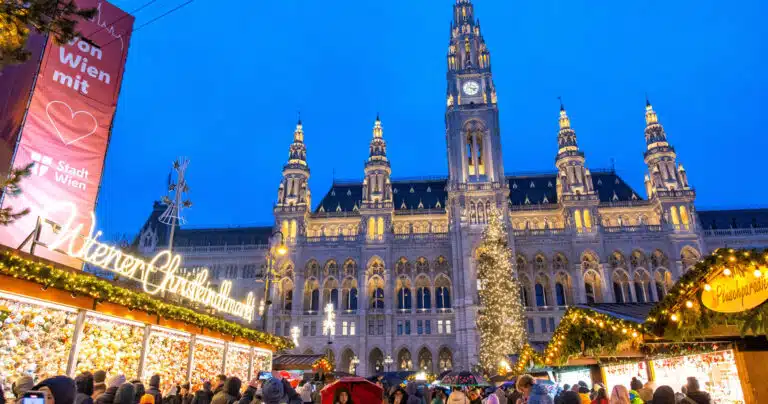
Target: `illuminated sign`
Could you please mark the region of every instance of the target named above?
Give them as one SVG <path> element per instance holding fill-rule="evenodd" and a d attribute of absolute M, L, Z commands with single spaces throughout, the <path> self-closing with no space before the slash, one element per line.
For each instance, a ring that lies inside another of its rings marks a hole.
<path fill-rule="evenodd" d="M 252 292 L 248 293 L 244 302 L 239 302 L 230 297 L 232 281 L 224 280 L 217 291 L 211 288 L 208 279 L 208 270 L 204 268 L 189 278 L 177 274 L 181 264 L 181 256 L 168 250 L 160 251 L 149 261 L 127 254 L 116 247 L 99 241 L 102 231 L 93 232 L 96 222 L 95 216 L 91 213 L 91 227 L 87 234 L 83 234 L 84 224 L 74 224 L 78 216 L 76 205 L 71 202 L 57 204 L 54 210 L 42 213 L 41 217 L 44 223 L 50 213 L 69 210 L 69 216 L 63 226 L 54 228 L 54 240 L 48 243 L 48 249 L 65 253 L 69 256 L 141 283 L 145 292 L 151 295 L 155 295 L 161 292 L 170 292 L 228 314 L 252 321 L 255 308 L 255 298 Z"/>
<path fill-rule="evenodd" d="M 757 307 L 768 299 L 768 276 L 764 276 L 763 272 L 758 269 L 752 274 L 738 275 L 734 274 L 730 275 L 721 274 L 704 287 L 701 298 L 703 304 L 711 310 L 719 312 L 730 313 L 735 313 L 742 312 Z"/>

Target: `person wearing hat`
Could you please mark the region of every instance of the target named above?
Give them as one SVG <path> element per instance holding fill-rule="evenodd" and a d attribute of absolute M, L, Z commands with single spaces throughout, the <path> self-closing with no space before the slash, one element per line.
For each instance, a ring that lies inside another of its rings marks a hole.
<path fill-rule="evenodd" d="M 113 404 L 133 404 L 135 397 L 135 388 L 133 384 L 128 382 L 124 382 L 117 390 Z"/>
<path fill-rule="evenodd" d="M 139 401 L 139 404 L 154 404 L 154 396 L 150 394 L 146 394 L 142 395 Z"/>
<path fill-rule="evenodd" d="M 77 392 L 74 404 L 93 404 L 92 396 L 94 387 L 93 376 L 90 372 L 83 372 L 76 377 L 75 381 Z"/>
<path fill-rule="evenodd" d="M 240 398 L 240 390 L 242 383 L 240 379 L 236 377 L 230 377 L 224 382 L 223 389 L 214 395 L 211 404 L 232 404 L 237 403 Z"/>
<path fill-rule="evenodd" d="M 145 392 L 154 396 L 155 400 L 155 404 L 163 404 L 163 399 L 162 394 L 160 390 L 160 377 L 157 373 L 151 376 L 149 383 L 149 387 Z"/>
<path fill-rule="evenodd" d="M 110 377 L 107 381 L 106 386 L 106 391 L 102 394 L 95 400 L 95 404 L 112 404 L 116 397 L 117 392 L 120 386 L 126 382 L 126 379 L 124 375 L 117 375 Z"/>
<path fill-rule="evenodd" d="M 98 399 L 98 397 L 106 391 L 107 387 L 105 382 L 106 380 L 106 372 L 103 370 L 98 370 L 93 374 L 94 382 L 94 388 L 92 398 L 94 401 Z"/>
<path fill-rule="evenodd" d="M 211 388 L 211 384 L 208 380 L 203 383 L 203 388 L 196 391 L 192 400 L 192 404 L 210 404 L 212 399 L 213 395 Z"/>
<path fill-rule="evenodd" d="M 181 385 L 180 397 L 181 399 L 181 404 L 191 404 L 193 397 L 190 386 L 191 387 L 189 382 L 186 382 Z"/>
<path fill-rule="evenodd" d="M 21 399 L 26 392 L 31 390 L 34 385 L 34 381 L 32 377 L 28 375 L 23 375 L 14 382 L 12 386 L 12 391 L 14 395 L 17 399 Z"/>
<path fill-rule="evenodd" d="M 76 386 L 74 380 L 66 376 L 55 376 L 44 380 L 44 381 L 32 387 L 31 391 L 42 391 L 46 396 L 46 402 L 52 400 L 53 404 L 73 404 L 76 396 Z"/>

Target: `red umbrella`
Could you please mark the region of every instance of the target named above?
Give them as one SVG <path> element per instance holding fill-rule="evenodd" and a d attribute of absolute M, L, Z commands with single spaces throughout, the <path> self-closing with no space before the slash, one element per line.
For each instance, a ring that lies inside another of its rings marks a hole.
<path fill-rule="evenodd" d="M 321 390 L 322 404 L 333 404 L 337 389 L 346 389 L 350 394 L 352 401 L 357 404 L 378 403 L 382 400 L 383 389 L 375 384 L 362 377 L 344 377 L 331 384 Z"/>

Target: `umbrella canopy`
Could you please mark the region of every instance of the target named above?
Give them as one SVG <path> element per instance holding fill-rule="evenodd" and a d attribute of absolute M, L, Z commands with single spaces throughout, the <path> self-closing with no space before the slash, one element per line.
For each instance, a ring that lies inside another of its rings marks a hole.
<path fill-rule="evenodd" d="M 441 385 L 446 386 L 489 386 L 489 384 L 482 375 L 467 371 L 460 371 L 456 372 L 451 372 L 443 376 L 441 380 Z"/>
<path fill-rule="evenodd" d="M 374 403 L 381 402 L 383 392 L 382 388 L 362 377 L 344 377 L 327 386 L 321 390 L 322 404 L 332 404 L 338 390 L 343 389 L 349 392 L 353 402 L 358 403 Z"/>

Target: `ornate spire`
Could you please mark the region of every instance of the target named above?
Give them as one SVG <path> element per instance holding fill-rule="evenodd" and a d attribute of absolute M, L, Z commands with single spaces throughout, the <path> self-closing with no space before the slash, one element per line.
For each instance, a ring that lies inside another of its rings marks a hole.
<path fill-rule="evenodd" d="M 668 148 L 669 146 L 663 126 L 659 123 L 657 115 L 646 95 L 645 117 L 646 123 L 645 136 L 649 154 L 652 150 L 660 147 L 664 148 L 664 147 Z"/>
<path fill-rule="evenodd" d="M 287 166 L 296 165 L 296 164 L 305 166 L 307 165 L 306 158 L 306 145 L 303 143 L 304 135 L 302 122 L 300 116 L 299 116 L 293 137 L 293 142 L 289 148 L 289 160 Z"/>
<path fill-rule="evenodd" d="M 570 125 L 570 119 L 568 116 L 562 101 L 561 97 L 557 97 L 560 101 L 559 124 L 560 129 L 558 133 L 558 144 L 559 148 L 557 158 L 559 160 L 565 157 L 577 155 L 583 157 L 583 153 L 579 151 L 575 132 Z"/>
<path fill-rule="evenodd" d="M 383 138 L 383 129 L 379 115 L 377 114 L 373 129 L 373 137 L 370 144 L 369 160 L 365 165 L 369 165 L 381 162 L 390 165 L 386 156 L 386 143 Z"/>

